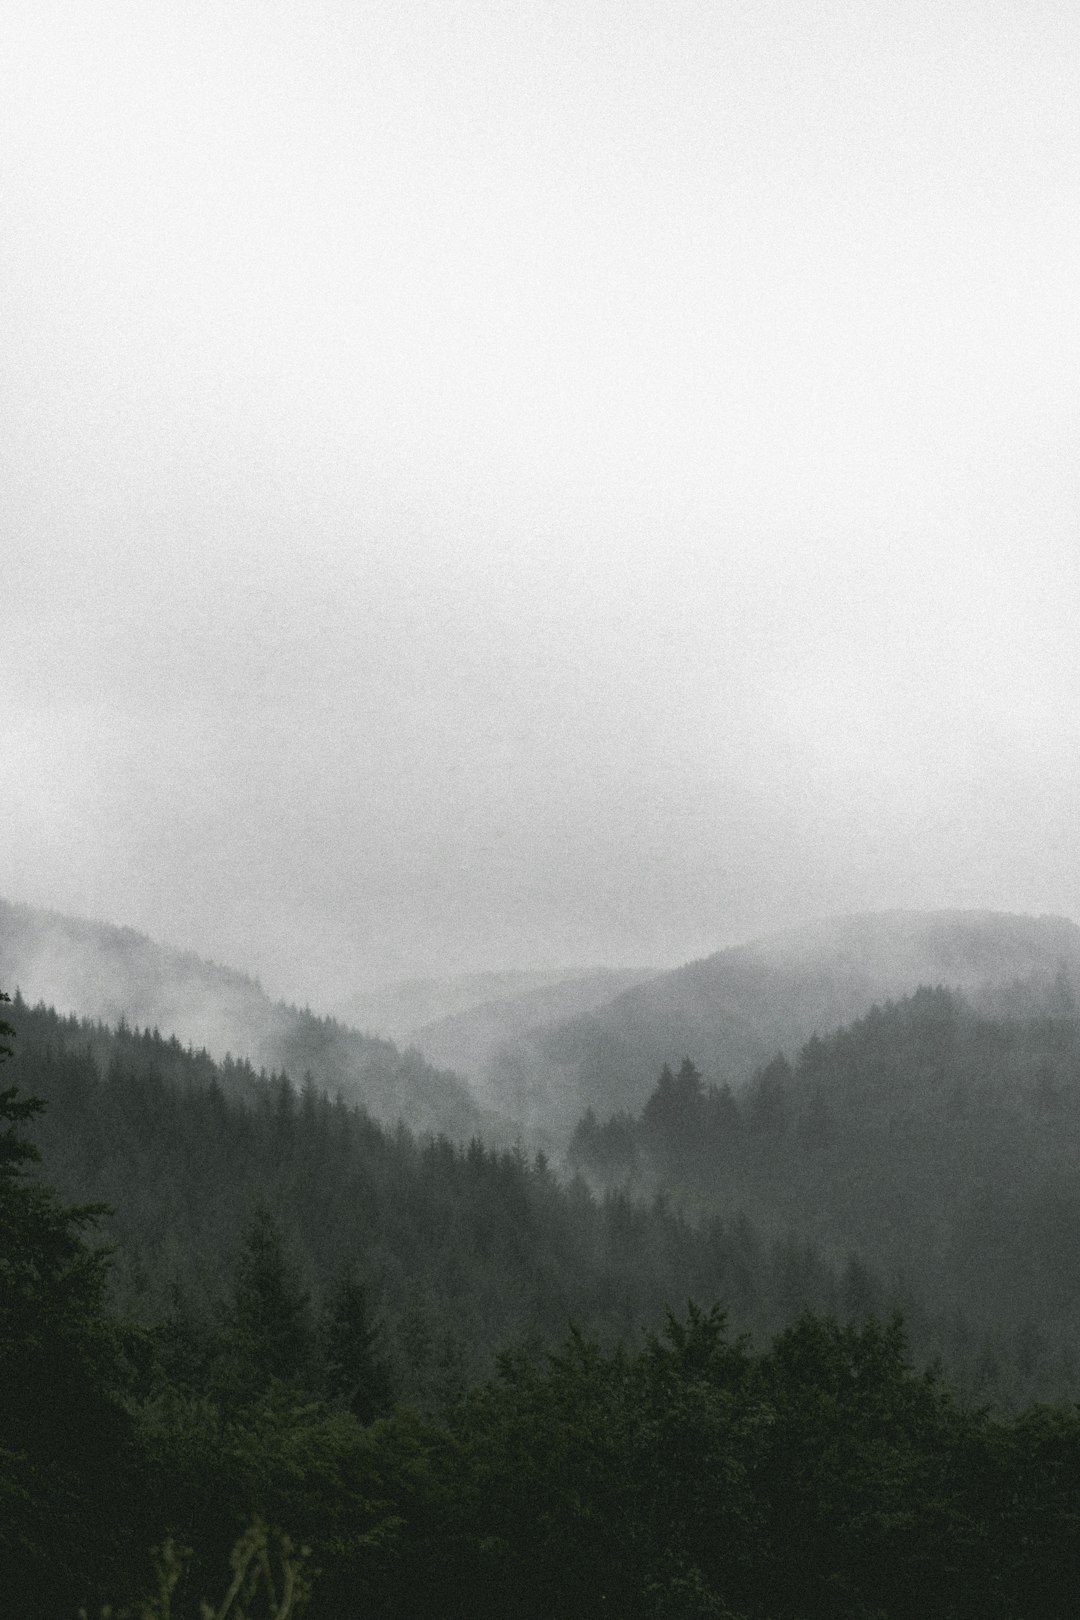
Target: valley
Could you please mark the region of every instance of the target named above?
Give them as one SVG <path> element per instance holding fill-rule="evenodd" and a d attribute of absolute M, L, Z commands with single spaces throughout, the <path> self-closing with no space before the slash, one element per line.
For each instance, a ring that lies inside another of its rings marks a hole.
<path fill-rule="evenodd" d="M 847 917 L 719 953 L 674 972 L 480 980 L 438 992 L 458 1009 L 418 1029 L 409 1047 L 265 997 L 254 980 L 117 929 L 1 903 L 0 968 L 10 978 L 0 1230 L 16 1269 L 0 1270 L 0 1311 L 14 1346 L 0 1416 L 17 1443 L 0 1483 L 26 1503 L 0 1538 L 28 1586 L 22 1614 L 49 1620 L 79 1592 L 130 1600 L 151 1579 L 148 1550 L 168 1527 L 188 1549 L 171 1578 L 182 1606 L 219 1582 L 232 1546 L 262 1548 L 250 1579 L 312 1581 L 319 1615 L 347 1620 L 357 1592 L 375 1614 L 589 1614 L 603 1591 L 621 1591 L 625 1614 L 667 1612 L 691 1569 L 701 1601 L 749 1617 L 801 1616 L 806 1586 L 846 1570 L 859 1606 L 872 1591 L 882 1614 L 906 1615 L 916 1569 L 974 1620 L 992 1582 L 1027 1616 L 1027 1577 L 1010 1549 L 1031 1531 L 1013 1495 L 1049 1445 L 1080 1490 L 1080 1274 L 1080 1093 L 1079 930 L 1063 920 L 965 912 Z M 55 1528 L 76 1576 L 44 1580 L 32 1538 L 58 1483 L 80 1510 L 82 1530 Z M 1073 1484 L 1064 1484 L 1041 1528 L 1040 1578 L 1059 1590 Z M 789 1496 L 809 1433 L 836 1458 L 826 1551 L 820 1474 Z M 874 1573 L 861 1565 L 865 1455 L 882 1474 Z M 637 1562 L 604 1542 L 601 1504 L 616 1501 L 641 1542 Z M 963 1477 L 939 1507 L 953 1552 L 945 1563 L 925 1516 L 962 1451 Z M 520 1517 L 521 1446 L 531 1492 L 569 1558 Z M 32 1386 L 64 1419 L 46 1435 L 11 1394 Z M 454 1560 L 454 1599 L 431 1606 L 433 1560 Z M 726 1554 L 712 1536 L 716 1514 L 752 1515 Z M 109 1522 L 89 1508 L 97 1466 L 111 1471 Z M 781 1522 L 821 1552 L 779 1554 Z M 43 1361 L 33 1349 L 51 1311 L 61 1336 Z M 993 1530 L 1001 1557 L 976 1571 L 975 1545 Z M 684 1495 L 700 1487 L 710 1504 L 699 1527 Z M 888 1553 L 895 1514 L 911 1515 L 909 1536 Z M 779 1451 L 752 1439 L 762 1421 L 778 1436 Z M 722 1483 L 738 1460 L 744 1496 Z M 685 1456 L 688 1410 L 701 1435 Z M 593 1529 L 575 1522 L 583 1492 Z"/>

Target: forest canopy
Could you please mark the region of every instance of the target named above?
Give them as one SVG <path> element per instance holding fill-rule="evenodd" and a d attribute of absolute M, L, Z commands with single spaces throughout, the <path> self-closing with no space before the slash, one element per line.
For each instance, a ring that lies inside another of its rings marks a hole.
<path fill-rule="evenodd" d="M 910 1102 L 950 1053 L 945 1096 L 974 1048 L 1001 1053 L 995 1083 L 1056 1042 L 1058 1068 L 1030 1072 L 1033 1091 L 1063 1088 L 1074 1040 L 1064 1028 L 987 1032 L 957 1004 L 933 997 L 884 1013 L 761 1074 L 745 1099 L 715 1097 L 688 1061 L 621 1130 L 655 1177 L 661 1143 L 688 1188 L 684 1202 L 562 1181 L 542 1157 L 390 1131 L 314 1087 L 190 1051 L 155 1034 L 83 1023 L 16 1001 L 0 1043 L 18 1056 L 5 1067 L 0 1142 L 1 1556 L 26 1620 L 86 1611 L 194 1617 L 234 1579 L 249 1592 L 247 1613 L 310 1613 L 332 1620 L 355 1616 L 725 1616 L 727 1620 L 1067 1614 L 1079 1572 L 1074 1527 L 1080 1508 L 1080 1422 L 1073 1404 L 988 1408 L 956 1374 L 923 1369 L 885 1278 L 854 1254 L 841 1265 L 796 1230 L 779 1239 L 744 1215 L 705 1209 L 713 1189 L 680 1153 L 716 1117 L 749 1162 L 807 1137 L 800 1075 L 891 1119 L 901 1072 Z"/>

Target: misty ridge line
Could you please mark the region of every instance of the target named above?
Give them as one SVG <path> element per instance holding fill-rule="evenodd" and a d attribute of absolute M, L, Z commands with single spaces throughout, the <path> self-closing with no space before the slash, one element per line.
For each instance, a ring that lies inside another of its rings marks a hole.
<path fill-rule="evenodd" d="M 123 961 L 144 979 L 142 985 L 131 979 L 118 981 L 124 992 L 165 995 L 174 984 L 186 995 L 205 985 L 208 993 L 219 994 L 222 987 L 244 999 L 259 999 L 294 1013 L 332 1020 L 369 1039 L 400 1047 L 417 1029 L 449 1022 L 466 1012 L 538 999 L 559 986 L 584 980 L 602 985 L 629 977 L 639 981 L 654 975 L 659 969 L 575 968 L 474 972 L 443 979 L 435 975 L 412 976 L 360 993 L 319 1012 L 287 997 L 273 998 L 266 994 L 259 975 L 199 952 L 161 942 L 139 929 L 53 908 L 0 899 L 0 943 L 5 971 L 27 974 L 30 999 L 38 999 L 38 985 L 46 980 L 56 1006 L 78 1013 L 87 990 L 99 999 L 116 993 L 105 972 L 107 963 Z M 96 952 L 102 970 L 97 985 L 86 971 L 84 953 Z M 123 1017 L 145 1024 L 125 1007 Z M 178 1011 L 187 1006 L 177 997 Z"/>
<path fill-rule="evenodd" d="M 29 1620 L 140 1610 L 132 1553 L 173 1535 L 218 1575 L 248 1509 L 313 1550 L 319 1620 L 648 1616 L 1067 1616 L 1080 1602 L 1080 903 L 1075 399 L 1080 353 L 1078 6 L 628 5 L 133 5 L 26 4 L 0 7 L 0 145 L 5 153 L 0 492 L 6 571 L 0 678 L 12 790 L 0 806 L 0 843 L 19 903 L 0 898 L 0 991 L 17 995 L 12 1079 L 41 1114 L 42 1167 L 63 1197 L 115 1210 L 117 1298 L 158 1335 L 156 1385 L 119 1320 L 32 1308 L 13 1338 L 5 1288 L 31 1250 L 11 1224 L 1 1153 L 0 1382 L 0 1550 L 25 1539 Z M 276 1306 L 234 1319 L 251 1212 L 280 1221 Z M 356 1267 L 350 1357 L 313 1317 L 269 1378 L 276 1330 L 330 1296 Z M 355 1351 L 377 1347 L 414 1412 L 359 1421 Z M 959 1384 L 957 1413 L 909 1370 L 891 1309 Z M 745 1383 L 716 1312 L 786 1338 Z M 82 1395 L 96 1383 L 137 1439 L 110 1452 Z M 599 1342 L 534 1373 L 570 1318 Z M 621 1351 L 692 1298 L 702 1305 L 640 1357 Z M 1003 1429 L 979 1407 L 1056 1400 Z M 834 1325 L 786 1330 L 809 1310 Z"/>
<path fill-rule="evenodd" d="M 826 919 L 729 947 L 666 972 L 609 969 L 500 973 L 390 987 L 397 1009 L 436 1011 L 440 998 L 456 1009 L 407 1033 L 407 1045 L 266 996 L 256 978 L 156 943 L 137 931 L 0 900 L 0 983 L 81 1016 L 165 1031 L 221 1060 L 229 1055 L 343 1095 L 381 1120 L 463 1139 L 479 1133 L 499 1142 L 523 1136 L 550 1151 L 565 1146 L 586 1108 L 602 1116 L 642 1108 L 663 1066 L 692 1056 L 709 1083 L 741 1087 L 779 1052 L 793 1057 L 808 1039 L 860 1018 L 874 1005 L 927 986 L 948 986 L 990 1010 L 1046 998 L 1059 978 L 1080 989 L 1080 928 L 1063 916 L 1028 917 L 992 911 L 889 911 Z"/>
<path fill-rule="evenodd" d="M 605 1130 L 586 1114 L 575 1145 L 583 1174 L 567 1185 L 544 1157 L 385 1129 L 365 1114 L 234 1065 L 219 1067 L 159 1040 L 92 1030 L 16 1002 L 25 1085 L 49 1101 L 41 1125 L 47 1164 L 62 1168 L 64 1197 L 98 1195 L 114 1205 L 114 1306 L 142 1323 L 158 1357 L 147 1415 L 164 1490 L 190 1499 L 192 1456 L 214 1528 L 234 1478 L 221 1442 L 238 1413 L 244 1456 L 262 1435 L 255 1486 L 267 1522 L 293 1525 L 297 1513 L 341 1550 L 336 1510 L 357 1479 L 385 1512 L 388 1448 L 398 1436 L 407 1472 L 394 1548 L 414 1506 L 418 1445 L 433 1423 L 488 1410 L 493 1390 L 523 1394 L 527 1416 L 495 1472 L 532 1547 L 534 1514 L 521 1515 L 520 1458 L 536 1456 L 537 1377 L 555 1377 L 550 1454 L 563 1489 L 579 1431 L 584 1479 L 594 1480 L 613 1406 L 567 1403 L 566 1371 L 579 1370 L 569 1394 L 586 1394 L 605 1365 L 625 1392 L 627 1366 L 640 1355 L 673 1388 L 656 1356 L 664 1316 L 679 1369 L 669 1433 L 691 1438 L 664 1490 L 640 1489 L 640 1470 L 670 1448 L 659 1444 L 655 1400 L 614 1468 L 653 1522 L 679 1479 L 699 1498 L 702 1454 L 682 1393 L 697 1390 L 705 1433 L 720 1415 L 704 1544 L 725 1547 L 711 1503 L 729 1500 L 733 1443 L 750 1440 L 748 1476 L 779 1481 L 779 1538 L 764 1540 L 765 1568 L 790 1532 L 791 1439 L 816 1412 L 807 1476 L 816 1501 L 823 1453 L 836 1466 L 836 1426 L 850 1404 L 863 1418 L 851 1468 L 854 1544 L 864 1566 L 868 1462 L 905 1487 L 925 1469 L 891 1466 L 874 1370 L 908 1357 L 948 1368 L 960 1413 L 972 1409 L 996 1455 L 1018 1403 L 1043 1402 L 1033 1419 L 1048 1440 L 1030 1474 L 1076 1441 L 1076 1145 L 1080 1138 L 1080 1020 L 1072 1016 L 1013 1023 L 980 1018 L 953 992 L 923 989 L 765 1069 L 738 1099 L 705 1089 L 691 1062 L 664 1074 L 639 1119 Z M 738 1358 L 777 1335 L 798 1403 L 780 1433 L 757 1380 L 739 1422 L 672 1312 L 670 1299 L 710 1300 L 686 1307 L 688 1330 L 705 1321 Z M 927 927 L 950 958 L 1018 967 L 1046 932 L 1038 920 L 983 916 L 903 922 L 907 943 Z M 1014 1504 L 1020 1459 L 1031 1461 L 1031 1433 L 1020 1424 L 1000 1475 Z M 789 1354 L 793 1345 L 867 1345 L 866 1364 Z M 955 1480 L 926 1500 L 933 1546 L 955 1561 L 939 1515 Z M 172 1389 L 182 1417 L 163 1453 L 160 1392 Z M 300 1458 L 318 1507 L 310 1516 L 282 1457 Z M 889 921 L 839 921 L 844 952 Z M 929 1383 L 912 1370 L 906 1382 L 941 1414 L 940 1370 Z M 1052 927 L 1037 958 L 1045 969 L 1068 933 Z M 776 1469 L 753 1472 L 758 1436 L 776 1452 Z M 638 1162 L 628 1177 L 611 1151 L 622 1136 Z M 431 1517 L 421 1499 L 418 1544 L 430 1549 Z M 438 1469 L 463 1450 L 435 1436 Z M 485 1495 L 476 1523 L 487 1546 L 493 1526 Z M 581 1520 L 576 1470 L 570 1474 L 571 1525 Z M 356 1266 L 361 1281 L 342 1293 L 342 1265 Z M 355 1613 L 355 1578 L 335 1611 Z M 810 1539 L 835 1547 L 812 1512 Z M 481 1437 L 482 1479 L 491 1474 L 491 1446 Z M 988 1218 L 984 1169 L 997 1168 Z M 349 1360 L 339 1355 L 350 1300 Z M 467 1485 L 437 1498 L 475 1501 Z M 796 1586 L 791 1615 L 805 1613 L 804 1592 Z M 393 1612 L 416 1615 L 415 1591 Z M 1061 1171 L 1061 1185 L 1046 1185 L 1045 1165 Z M 882 1518 L 893 1551 L 897 1518 Z M 921 1460 L 928 1430 L 916 1413 Z M 1046 1480 L 1033 1515 L 1045 1517 Z M 1012 1234 L 1003 1268 L 999 1234 Z M 1059 1504 L 1065 1533 L 1072 1497 Z M 565 1342 L 566 1316 L 581 1327 Z M 490 1566 L 476 1560 L 480 1589 Z"/>
<path fill-rule="evenodd" d="M 517 7 L 495 31 L 466 6 L 448 31 L 431 8 L 324 7 L 249 16 L 226 38 L 211 17 L 167 4 L 69 30 L 48 5 L 6 7 L 9 77 L 0 104 L 14 213 L 25 223 L 6 260 L 11 391 L 0 404 L 8 577 L 2 672 L 8 745 L 21 788 L 5 806 L 3 844 L 22 896 L 135 919 L 157 937 L 192 939 L 215 958 L 254 964 L 274 991 L 346 1017 L 356 983 L 436 965 L 674 964 L 788 919 L 900 898 L 1080 910 L 1070 863 L 1077 560 L 1071 419 L 1078 328 L 1076 247 L 1060 203 L 1075 190 L 1073 23 L 1069 8 L 830 16 L 813 6 L 645 8 L 580 7 L 564 42 L 561 21 Z M 461 1007 L 417 1007 L 367 1027 L 400 1040 Z"/>
<path fill-rule="evenodd" d="M 232 968 L 220 968 L 195 954 L 160 946 L 135 930 L 117 928 L 0 901 L 0 975 L 30 1001 L 42 1000 L 85 1017 L 164 1031 L 220 1060 L 230 1055 L 272 1072 L 286 1072 L 298 1085 L 307 1074 L 331 1095 L 340 1089 L 347 1100 L 364 1104 L 374 1116 L 393 1121 L 403 1115 L 418 1129 L 466 1133 L 479 1128 L 483 1115 L 461 1077 L 437 1071 L 412 1050 L 402 1052 L 390 1041 L 351 1029 L 329 1017 L 267 998 L 256 979 Z"/>

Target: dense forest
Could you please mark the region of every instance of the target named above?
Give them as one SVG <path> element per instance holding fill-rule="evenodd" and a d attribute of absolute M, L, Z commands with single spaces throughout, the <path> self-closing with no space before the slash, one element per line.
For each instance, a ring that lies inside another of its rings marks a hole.
<path fill-rule="evenodd" d="M 812 1038 L 791 1065 L 782 1055 L 760 1069 L 742 1092 L 705 1084 L 689 1058 L 676 1072 L 666 1068 L 638 1116 L 622 1113 L 602 1121 L 587 1111 L 574 1134 L 569 1160 L 600 1187 L 651 1197 L 661 1188 L 701 1219 L 745 1214 L 764 1231 L 795 1231 L 826 1256 L 858 1252 L 870 1269 L 854 1289 L 867 1309 L 882 1307 L 871 1272 L 920 1303 L 922 1326 L 958 1376 L 973 1348 L 980 1392 L 1004 1401 L 1073 1395 L 1080 1376 L 1080 1021 L 1065 982 L 1033 1015 L 990 1019 L 954 992 L 927 989 L 879 1009 L 827 1038 Z"/>
<path fill-rule="evenodd" d="M 333 1018 L 271 999 L 249 975 L 164 945 L 131 930 L 0 900 L 0 985 L 83 1017 L 160 1029 L 223 1060 L 231 1054 L 299 1081 L 309 1071 L 317 1088 L 362 1106 L 376 1119 L 465 1141 L 476 1135 L 511 1146 L 519 1136 L 550 1153 L 559 1154 L 588 1106 L 601 1118 L 644 1106 L 662 1067 L 690 1053 L 707 1082 L 739 1089 L 780 1050 L 792 1058 L 809 1039 L 865 1016 L 873 1006 L 910 995 L 922 984 L 959 988 L 984 1015 L 1031 1015 L 1042 1002 L 1049 1006 L 1059 977 L 1080 994 L 1080 928 L 1065 919 L 984 912 L 893 912 L 834 918 L 732 947 L 669 971 L 569 971 L 552 975 L 484 975 L 387 987 L 385 994 L 353 997 Z M 456 1012 L 424 1022 L 440 1006 Z"/>
<path fill-rule="evenodd" d="M 318 1307 L 349 1266 L 371 1296 L 401 1394 L 427 1409 L 453 1399 L 468 1383 L 493 1371 L 497 1354 L 509 1348 L 535 1349 L 557 1345 L 572 1320 L 610 1344 L 663 1321 L 668 1304 L 723 1300 L 739 1327 L 765 1337 L 808 1307 L 843 1310 L 849 1264 L 834 1264 L 793 1233 L 768 1239 L 745 1217 L 691 1221 L 663 1196 L 640 1200 L 620 1190 L 594 1195 L 580 1177 L 567 1184 L 543 1155 L 391 1129 L 315 1087 L 235 1061 L 220 1063 L 154 1033 L 66 1018 L 15 999 L 10 1013 L 19 1030 L 16 1072 L 21 1087 L 49 1104 L 34 1130 L 52 1182 L 65 1199 L 110 1207 L 102 1231 L 116 1248 L 111 1268 L 112 1300 L 125 1315 L 148 1324 L 175 1310 L 210 1328 L 228 1298 L 251 1222 L 265 1214 L 276 1224 L 296 1279 Z"/>
<path fill-rule="evenodd" d="M 992 1407 L 968 1384 L 921 1365 L 898 1316 L 896 1280 L 854 1252 L 834 1258 L 841 1225 L 796 1221 L 801 1199 L 827 1183 L 806 1143 L 871 1142 L 906 1105 L 908 1125 L 931 1090 L 943 1117 L 971 1120 L 1025 1076 L 1016 1116 L 1056 1122 L 1044 1170 L 1067 1157 L 1076 1030 L 1070 1017 L 989 1028 L 956 999 L 928 992 L 807 1049 L 794 1067 L 772 1064 L 738 1100 L 704 1087 L 691 1064 L 664 1076 L 639 1120 L 582 1124 L 573 1151 L 594 1169 L 619 1132 L 639 1159 L 619 1158 L 607 1192 L 560 1178 L 542 1156 L 395 1131 L 306 1082 L 211 1058 L 153 1033 L 77 1020 L 16 1000 L 8 1009 L 0 1106 L 0 1563 L 13 1613 L 44 1620 L 80 1612 L 194 1620 L 204 1599 L 222 1616 L 521 1616 L 723 1617 L 730 1619 L 1071 1616 L 1080 1574 L 1080 1418 L 1074 1404 Z M 883 1169 L 870 1160 L 850 1220 L 883 1257 Z M 735 1209 L 740 1197 L 761 1208 L 786 1185 L 778 1224 Z M 933 1311 L 912 1292 L 903 1302 L 916 1334 L 932 1330 Z M 753 1155 L 772 1164 L 770 1190 L 751 1200 Z M 971 1153 L 983 1155 L 999 1128 L 984 1121 Z M 942 1193 L 925 1218 L 948 1222 L 954 1207 Z"/>
<path fill-rule="evenodd" d="M 319 1088 L 342 1095 L 392 1124 L 403 1115 L 417 1128 L 465 1138 L 482 1129 L 489 1136 L 507 1135 L 506 1127 L 493 1112 L 481 1108 L 460 1076 L 426 1062 L 418 1052 L 348 1026 L 340 1020 L 269 998 L 249 975 L 161 945 L 130 929 L 69 917 L 0 899 L 0 984 L 114 1026 L 123 1022 L 162 1029 L 219 1057 L 241 1054 L 254 1064 L 300 1076 L 309 1071 Z"/>
<path fill-rule="evenodd" d="M 997 1016 L 1019 1005 L 1027 1010 L 1047 999 L 1059 977 L 1080 990 L 1080 929 L 1065 918 L 1020 916 L 986 911 L 899 911 L 832 918 L 726 949 L 651 978 L 589 1011 L 535 1031 L 530 1050 L 517 1043 L 503 1053 L 501 1082 L 489 1094 L 513 1093 L 516 1069 L 537 1069 L 550 1094 L 534 1106 L 539 1117 L 564 1119 L 567 1105 L 575 1105 L 568 1130 L 589 1105 L 603 1116 L 625 1109 L 637 1113 L 654 1087 L 661 1067 L 689 1053 L 708 1081 L 739 1088 L 779 1051 L 793 1056 L 810 1039 L 865 1016 L 872 1007 L 913 994 L 919 987 L 943 985 L 960 990 L 979 1011 Z"/>

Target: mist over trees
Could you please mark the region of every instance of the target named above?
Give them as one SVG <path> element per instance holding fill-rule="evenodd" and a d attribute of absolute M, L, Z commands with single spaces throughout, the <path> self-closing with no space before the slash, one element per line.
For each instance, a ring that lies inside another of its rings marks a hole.
<path fill-rule="evenodd" d="M 1080 352 L 1077 4 L 354 1 L 21 0 L 0 7 L 2 709 L 1 890 L 0 965 L 0 1620 L 1076 1620 L 1080 1613 L 1080 926 L 1077 844 L 1077 377 Z"/>
<path fill-rule="evenodd" d="M 1001 987 L 995 1016 L 954 991 L 923 989 L 760 1065 L 742 1089 L 707 1080 L 691 1057 L 661 1067 L 639 1110 L 581 1116 L 562 1165 L 534 1148 L 416 1132 L 380 1120 L 306 1075 L 213 1056 L 152 1030 L 62 1015 L 15 995 L 0 1037 L 11 1085 L 0 1099 L 0 1553 L 26 1620 L 103 1607 L 132 1614 L 195 1615 L 240 1571 L 249 1611 L 380 1616 L 722 1616 L 726 1618 L 1065 1616 L 1075 1590 L 1080 1451 L 1076 1253 L 1080 1247 L 1080 1018 L 1065 970 Z"/>
<path fill-rule="evenodd" d="M 416 1030 L 413 1038 L 429 1060 L 458 1069 L 488 1103 L 525 1126 L 565 1140 L 589 1106 L 602 1116 L 643 1107 L 664 1064 L 675 1065 L 689 1052 L 709 1083 L 740 1088 L 779 1051 L 792 1059 L 809 1038 L 865 1016 L 874 1005 L 903 997 L 926 985 L 959 989 L 983 1013 L 1024 1012 L 1046 1002 L 1060 974 L 1074 987 L 1080 984 L 1080 928 L 1062 917 L 1020 917 L 992 912 L 900 912 L 829 919 L 720 951 L 670 971 L 650 974 L 577 976 L 547 991 L 510 995 Z"/>
<path fill-rule="evenodd" d="M 987 1018 L 956 993 L 931 989 L 871 1011 L 865 1018 L 823 1039 L 814 1037 L 792 1063 L 780 1055 L 759 1069 L 743 1092 L 706 1083 L 688 1058 L 675 1073 L 666 1067 L 640 1113 L 581 1117 L 568 1156 L 595 1186 L 652 1198 L 662 1189 L 699 1218 L 745 1214 L 766 1232 L 795 1232 L 827 1256 L 851 1255 L 842 1290 L 849 1307 L 880 1309 L 883 1301 L 865 1266 L 915 1302 L 935 1346 L 957 1372 L 974 1345 L 980 1391 L 1003 1400 L 1075 1393 L 1080 1370 L 1080 1022 L 1065 978 L 1034 998 L 1015 991 L 1013 1001 L 1027 1004 L 1027 1016 Z"/>
<path fill-rule="evenodd" d="M 510 1144 L 520 1136 L 549 1152 L 561 1150 L 588 1106 L 602 1117 L 643 1106 L 662 1067 L 691 1052 L 708 1083 L 739 1088 L 779 1050 L 792 1059 L 807 1039 L 865 1015 L 872 1006 L 934 984 L 962 990 L 980 1011 L 1022 1013 L 1051 1002 L 1059 975 L 1072 987 L 1080 985 L 1080 929 L 1064 919 L 981 912 L 899 912 L 833 919 L 728 949 L 670 972 L 614 971 L 492 975 L 399 986 L 395 994 L 353 1000 L 352 1007 L 410 1032 L 403 1046 L 350 1027 L 338 1018 L 272 1001 L 247 975 L 157 944 L 135 932 L 0 901 L 0 978 L 25 997 L 107 1023 L 158 1029 L 218 1059 L 248 1060 L 258 1070 L 289 1073 L 298 1084 L 309 1071 L 316 1086 L 361 1105 L 378 1119 L 467 1141 L 475 1133 Z M 415 1025 L 446 1005 L 459 1010 Z"/>
<path fill-rule="evenodd" d="M 416 1050 L 400 1051 L 392 1042 L 360 1032 L 331 1017 L 271 1000 L 256 981 L 238 971 L 157 944 L 134 930 L 90 922 L 0 900 L 0 979 L 26 997 L 103 1023 L 164 1030 L 170 1038 L 220 1059 L 235 1058 L 261 1069 L 301 1076 L 310 1073 L 314 1083 L 334 1096 L 337 1092 L 391 1123 L 403 1117 L 416 1129 L 442 1131 L 461 1139 L 484 1127 L 497 1134 L 501 1121 L 480 1107 L 461 1077 L 425 1062 Z"/>
<path fill-rule="evenodd" d="M 84 1612 L 192 1617 L 227 1578 L 278 1617 L 311 1611 L 331 1620 L 353 1616 L 590 1617 L 606 1611 L 643 1620 L 724 1615 L 730 1620 L 800 1620 L 808 1614 L 973 1620 L 1064 1615 L 1075 1591 L 1080 1432 L 1074 1407 L 1034 1408 L 1010 1420 L 958 1401 L 939 1373 L 916 1369 L 899 1321 L 829 1320 L 805 1313 L 761 1349 L 730 1331 L 720 1310 L 689 1305 L 647 1333 L 604 1342 L 574 1327 L 549 1354 L 520 1346 L 473 1386 L 402 1403 L 364 1287 L 346 1266 L 317 1309 L 281 1219 L 258 1201 L 251 1208 L 218 1309 L 199 1312 L 174 1285 L 169 1314 L 136 1328 L 105 1306 L 105 1253 L 87 1241 L 99 1211 L 70 1207 L 24 1171 L 38 1160 L 26 1131 L 42 1109 L 11 1086 L 0 1092 L 0 1419 L 0 1539 L 7 1597 L 28 1620 Z M 348 1109 L 323 1114 L 311 1090 L 297 1111 L 281 1091 L 229 1102 L 215 1076 L 179 1085 L 131 1059 L 160 1056 L 160 1038 L 127 1039 L 128 1071 L 102 1076 L 78 1041 L 90 1028 L 15 1004 L 34 1035 L 30 1069 L 64 1071 L 52 1110 L 63 1113 L 79 1083 L 122 1098 L 105 1122 L 135 1121 L 116 1149 L 128 1158 L 168 1092 L 174 1113 L 207 1096 L 221 1117 L 252 1111 L 283 1164 L 309 1128 L 339 1160 L 356 1153 Z M 456 1164 L 466 1198 L 499 1189 L 490 1216 L 520 1215 L 526 1166 L 434 1143 L 444 1202 Z M 657 1089 L 664 1102 L 650 1117 L 671 1120 L 702 1091 L 690 1065 Z M 639 1241 L 671 1226 L 654 1211 L 632 1236 Z M 549 1206 L 568 1197 L 536 1166 Z"/>
<path fill-rule="evenodd" d="M 809 1304 L 828 1309 L 839 1301 L 840 1270 L 797 1239 L 769 1242 L 744 1219 L 695 1224 L 662 1198 L 642 1203 L 619 1191 L 597 1199 L 581 1180 L 566 1184 L 543 1155 L 392 1130 L 307 1083 L 298 1091 L 286 1075 L 258 1075 L 248 1065 L 215 1063 L 152 1034 L 67 1020 L 16 1000 L 20 1073 L 30 1090 L 49 1101 L 37 1131 L 54 1179 L 66 1197 L 111 1205 L 107 1231 L 118 1247 L 113 1270 L 114 1296 L 126 1311 L 150 1322 L 182 1297 L 196 1316 L 212 1322 L 233 1288 L 234 1266 L 253 1220 L 271 1219 L 316 1315 L 350 1267 L 385 1322 L 387 1348 L 408 1398 L 430 1406 L 494 1367 L 496 1354 L 513 1345 L 536 1348 L 557 1343 L 572 1320 L 612 1341 L 662 1319 L 668 1304 L 689 1298 L 728 1298 L 738 1324 L 766 1334 Z"/>

